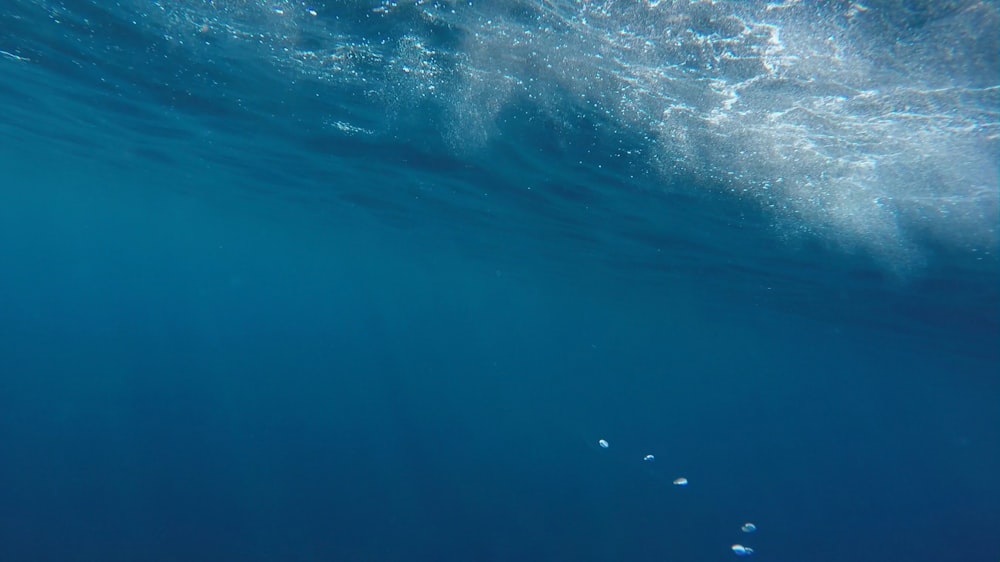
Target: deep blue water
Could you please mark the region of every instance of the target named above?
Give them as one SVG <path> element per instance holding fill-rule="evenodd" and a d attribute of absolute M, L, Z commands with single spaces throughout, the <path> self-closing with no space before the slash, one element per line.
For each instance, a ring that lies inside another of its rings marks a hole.
<path fill-rule="evenodd" d="M 475 2 L 11 1 L 0 9 L 0 561 L 720 561 L 736 559 L 729 546 L 744 543 L 761 562 L 996 561 L 1000 555 L 1000 246 L 997 239 L 1000 72 L 998 2 L 610 2 L 558 0 Z"/>

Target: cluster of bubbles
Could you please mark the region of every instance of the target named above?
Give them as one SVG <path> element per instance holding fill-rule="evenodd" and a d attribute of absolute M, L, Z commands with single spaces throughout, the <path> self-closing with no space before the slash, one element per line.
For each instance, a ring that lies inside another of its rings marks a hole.
<path fill-rule="evenodd" d="M 999 8 L 992 2 L 920 3 L 903 11 L 894 2 L 878 8 L 855 2 L 817 4 L 795 0 L 755 2 L 568 0 L 481 2 L 450 0 L 378 0 L 323 7 L 296 0 L 255 3 L 219 0 L 156 3 L 175 35 L 218 36 L 263 48 L 273 64 L 299 79 L 353 91 L 405 128 L 416 115 L 432 115 L 430 127 L 455 151 L 485 145 L 499 130 L 504 111 L 525 105 L 564 128 L 586 116 L 645 139 L 642 157 L 668 179 L 698 177 L 707 185 L 759 203 L 773 212 L 776 226 L 787 231 L 830 232 L 849 245 L 862 245 L 888 260 L 919 261 L 913 237 L 926 234 L 987 253 L 995 249 L 1000 128 L 997 25 Z M 332 129 L 350 135 L 398 134 L 371 125 L 361 111 L 318 118 Z M 663 185 L 678 190 L 692 182 L 665 181 Z M 634 151 L 613 156 L 635 160 Z"/>
<path fill-rule="evenodd" d="M 754 548 L 737 543 L 730 546 L 731 550 L 736 556 L 745 557 L 754 554 Z M 751 534 L 756 532 L 757 528 L 755 524 L 751 522 L 745 522 L 740 529 L 743 534 Z M 685 477 L 679 477 L 673 480 L 673 485 L 679 487 L 687 487 L 690 481 Z M 603 449 L 609 449 L 610 445 L 609 441 L 602 438 L 597 441 L 598 446 Z M 647 454 L 641 458 L 645 462 L 654 462 L 656 457 L 652 454 Z"/>

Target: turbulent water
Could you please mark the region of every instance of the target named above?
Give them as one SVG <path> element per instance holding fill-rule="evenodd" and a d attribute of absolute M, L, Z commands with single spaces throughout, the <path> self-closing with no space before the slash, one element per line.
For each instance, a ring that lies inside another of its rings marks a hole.
<path fill-rule="evenodd" d="M 1000 344 L 1000 8 L 995 1 L 751 2 L 640 0 L 352 1 L 11 1 L 0 4 L 0 536 L 2 560 L 723 560 L 742 542 L 763 560 L 996 560 L 1000 520 Z"/>

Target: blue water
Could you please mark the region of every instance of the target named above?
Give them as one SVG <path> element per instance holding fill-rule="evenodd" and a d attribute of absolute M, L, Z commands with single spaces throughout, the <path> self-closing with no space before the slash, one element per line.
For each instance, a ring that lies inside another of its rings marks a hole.
<path fill-rule="evenodd" d="M 762 562 L 995 561 L 1000 557 L 1000 245 L 998 238 L 1000 11 L 997 2 L 608 2 L 573 0 L 319 2 L 10 0 L 0 10 L 0 561 L 726 561 L 742 543 Z"/>

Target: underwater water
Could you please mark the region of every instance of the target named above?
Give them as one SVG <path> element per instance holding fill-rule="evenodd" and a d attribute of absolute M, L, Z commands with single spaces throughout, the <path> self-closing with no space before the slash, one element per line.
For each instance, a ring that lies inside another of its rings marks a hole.
<path fill-rule="evenodd" d="M 772 2 L 523 0 L 463 1 L 9 0 L 0 14 L 0 561 L 725 561 L 742 554 L 773 562 L 997 560 L 1000 555 L 1000 188 L 1000 8 L 995 1 Z"/>

